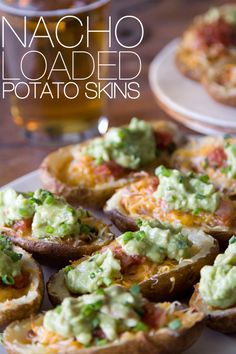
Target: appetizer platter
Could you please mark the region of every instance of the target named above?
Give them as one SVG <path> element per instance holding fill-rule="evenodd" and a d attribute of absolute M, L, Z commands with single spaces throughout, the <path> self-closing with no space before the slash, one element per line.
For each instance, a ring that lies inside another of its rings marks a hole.
<path fill-rule="evenodd" d="M 236 141 L 228 136 L 214 139 L 215 144 L 208 143 L 212 137 L 184 137 L 175 125 L 162 122 L 152 124 L 136 118 L 124 127 L 110 129 L 106 136 L 84 143 L 60 149 L 49 155 L 42 163 L 39 170 L 12 182 L 0 189 L 0 257 L 1 297 L 0 318 L 3 334 L 3 347 L 0 352 L 31 354 L 38 353 L 107 354 L 113 352 L 168 354 L 195 354 L 200 353 L 231 354 L 235 353 L 236 313 L 235 309 L 236 269 L 236 205 L 234 192 L 236 157 Z M 90 184 L 86 186 L 86 179 L 81 172 L 84 159 L 90 158 L 90 171 L 84 166 Z M 126 165 L 122 180 L 114 172 Z M 98 193 L 96 186 L 108 190 L 105 197 Z M 70 152 L 70 157 L 59 159 L 65 150 Z M 195 159 L 193 152 L 198 148 L 200 152 Z M 99 174 L 100 179 L 90 183 Z M 43 307 L 39 308 L 44 296 Z M 144 142 L 138 145 L 137 140 Z"/>
<path fill-rule="evenodd" d="M 150 85 L 157 100 L 161 107 L 174 118 L 180 121 L 187 126 L 201 133 L 210 134 L 222 132 L 236 133 L 235 115 L 236 95 L 236 63 L 236 23 L 235 19 L 236 9 L 235 3 L 218 7 L 214 7 L 210 9 L 205 13 L 196 17 L 184 32 L 181 38 L 173 41 L 164 48 L 154 59 L 150 67 L 149 76 Z"/>

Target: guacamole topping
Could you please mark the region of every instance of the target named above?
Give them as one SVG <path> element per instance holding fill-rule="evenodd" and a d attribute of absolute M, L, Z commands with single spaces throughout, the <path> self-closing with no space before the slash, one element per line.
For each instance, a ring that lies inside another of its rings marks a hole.
<path fill-rule="evenodd" d="M 226 154 L 227 158 L 227 167 L 222 168 L 222 172 L 226 174 L 229 178 L 235 178 L 236 176 L 236 144 L 231 144 L 227 142 L 225 142 L 224 146 L 224 150 Z"/>
<path fill-rule="evenodd" d="M 112 279 L 122 277 L 120 272 L 121 268 L 120 263 L 113 255 L 112 251 L 108 248 L 105 252 L 101 253 L 97 253 L 91 257 L 75 266 L 69 266 L 64 269 L 65 277 L 65 281 L 68 289 L 73 293 L 79 293 L 81 294 L 90 293 L 96 290 L 102 286 L 106 286 L 111 285 Z"/>
<path fill-rule="evenodd" d="M 22 254 L 17 253 L 13 250 L 12 245 L 12 244 L 8 239 L 1 235 L 0 236 L 0 274 L 1 282 L 5 285 L 14 285 L 14 279 L 17 275 L 21 274 L 21 268 L 22 264 L 21 257 L 22 259 Z"/>
<path fill-rule="evenodd" d="M 162 263 L 166 258 L 174 260 L 179 261 L 184 258 L 190 258 L 190 251 L 192 244 L 188 239 L 188 237 L 182 233 L 180 228 L 175 228 L 164 224 L 152 222 L 143 222 L 143 224 L 138 232 L 127 232 L 117 238 L 117 241 L 121 246 L 125 253 L 132 256 L 137 255 L 145 256 L 149 260 L 156 263 Z"/>
<path fill-rule="evenodd" d="M 102 344 L 116 340 L 123 332 L 128 331 L 135 332 L 148 330 L 148 328 L 142 321 L 142 314 L 143 300 L 139 292 L 133 292 L 114 285 L 105 289 L 101 289 L 97 292 L 89 295 L 84 295 L 78 298 L 68 298 L 64 299 L 61 305 L 52 310 L 47 312 L 44 317 L 43 325 L 46 330 L 56 333 L 66 338 L 75 337 L 78 342 L 86 346 L 97 344 L 94 332 L 98 329 L 102 330 L 105 338 Z"/>
<path fill-rule="evenodd" d="M 216 190 L 213 184 L 210 183 L 207 175 L 200 175 L 198 176 L 192 173 L 186 175 L 175 169 L 168 169 L 163 166 L 159 166 L 155 172 L 159 179 L 159 184 L 157 190 L 154 194 L 155 198 L 164 200 L 169 208 L 173 210 L 178 210 L 189 211 L 196 215 L 203 211 L 214 213 L 218 208 L 220 200 L 220 194 Z"/>
<path fill-rule="evenodd" d="M 30 200 L 22 194 L 18 193 L 14 189 L 9 188 L 0 192 L 0 226 L 11 226 L 13 223 L 15 221 L 32 218 L 34 211 L 34 207 Z"/>
<path fill-rule="evenodd" d="M 152 126 L 147 122 L 133 118 L 128 126 L 126 127 L 111 128 L 105 136 L 101 139 L 97 139 L 93 141 L 84 149 L 83 154 L 91 156 L 95 158 L 97 164 L 101 164 L 108 161 L 114 161 L 119 165 L 123 167 L 135 170 L 142 166 L 151 162 L 156 158 L 156 145 L 155 138 Z"/>
<path fill-rule="evenodd" d="M 191 250 L 192 244 L 186 235 L 182 233 L 180 228 L 175 228 L 169 225 L 162 224 L 156 221 L 150 222 L 143 221 L 139 231 L 135 232 L 127 232 L 120 236 L 116 239 L 124 254 L 131 256 L 142 256 L 155 263 L 163 263 L 166 258 L 178 261 L 191 257 Z M 111 285 L 114 280 L 122 279 L 121 264 L 111 249 L 106 249 L 104 252 L 95 254 L 87 259 L 77 264 L 67 266 L 64 270 L 65 283 L 71 293 L 84 294 L 93 292 L 99 288 Z"/>
<path fill-rule="evenodd" d="M 223 18 L 228 23 L 236 26 L 236 10 L 235 6 L 232 6 L 228 5 L 230 6 L 226 6 L 223 8 L 213 7 L 208 10 L 204 16 L 204 18 L 207 23 L 211 23 L 216 22 L 221 18 Z"/>
<path fill-rule="evenodd" d="M 225 309 L 230 307 L 236 304 L 236 244 L 235 242 L 236 238 L 234 238 L 234 242 L 229 245 L 224 254 L 219 254 L 216 258 L 213 266 L 204 266 L 201 271 L 201 277 L 199 287 L 199 291 L 202 298 L 205 303 L 210 306 L 218 308 Z"/>
<path fill-rule="evenodd" d="M 44 238 L 48 239 L 53 238 L 61 238 L 83 234 L 90 234 L 97 233 L 97 230 L 93 227 L 82 222 L 81 220 L 89 216 L 90 214 L 81 208 L 77 209 L 73 208 L 63 197 L 59 197 L 46 190 L 39 189 L 34 192 L 24 193 L 18 193 L 12 189 L 7 189 L 0 192 L 0 226 L 12 226 L 17 221 L 28 219 L 32 219 L 32 235 L 37 238 Z"/>
<path fill-rule="evenodd" d="M 51 193 L 46 191 L 39 190 L 34 193 L 34 198 L 40 201 L 39 205 L 37 205 L 33 219 L 32 226 L 32 231 L 34 236 L 38 238 L 53 237 L 63 238 L 64 237 L 77 234 L 80 232 L 80 225 L 78 219 L 77 211 L 72 207 L 61 197 L 57 197 Z"/>

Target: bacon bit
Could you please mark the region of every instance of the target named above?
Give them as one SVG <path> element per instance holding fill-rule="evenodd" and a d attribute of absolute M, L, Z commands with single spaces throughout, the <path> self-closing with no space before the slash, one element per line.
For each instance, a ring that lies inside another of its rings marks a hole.
<path fill-rule="evenodd" d="M 156 132 L 154 133 L 155 135 L 156 147 L 161 150 L 166 149 L 173 143 L 173 138 L 171 134 L 167 132 Z"/>
<path fill-rule="evenodd" d="M 220 202 L 220 204 L 215 214 L 220 217 L 223 222 L 223 224 L 227 224 L 231 222 L 233 215 L 234 217 L 234 211 L 235 209 L 233 204 L 230 200 L 226 200 L 222 199 Z"/>
<path fill-rule="evenodd" d="M 136 265 L 141 264 L 145 262 L 146 257 L 135 255 L 137 256 L 132 256 L 125 254 L 120 246 L 118 246 L 113 249 L 113 253 L 115 257 L 116 258 L 120 261 L 121 265 L 121 272 L 124 273 L 127 269 L 128 267 L 132 265 Z"/>
<path fill-rule="evenodd" d="M 117 162 L 112 161 L 108 161 L 100 165 L 95 168 L 95 173 L 106 176 L 110 176 L 111 175 L 115 177 L 116 178 L 118 178 L 122 176 L 126 173 L 127 173 L 128 169 L 126 169 L 116 163 Z"/>
<path fill-rule="evenodd" d="M 236 31 L 233 25 L 230 24 L 222 18 L 219 19 L 219 20 L 213 23 L 207 24 L 206 24 L 199 29 L 197 34 L 198 36 L 198 42 L 199 47 L 203 47 L 208 46 L 208 47 L 215 44 L 221 44 L 224 46 L 236 45 Z"/>
<path fill-rule="evenodd" d="M 166 311 L 162 309 L 159 307 L 157 307 L 153 304 L 149 302 L 148 303 L 144 305 L 144 309 L 145 313 L 143 319 L 142 319 L 144 323 L 148 325 L 149 327 L 157 329 L 161 327 L 166 321 L 166 316 L 167 318 Z"/>
<path fill-rule="evenodd" d="M 23 273 L 19 275 L 14 278 L 14 284 L 12 286 L 13 288 L 20 289 L 25 288 L 29 283 L 29 274 L 27 273 Z"/>
<path fill-rule="evenodd" d="M 223 147 L 217 147 L 209 153 L 207 157 L 209 166 L 215 168 L 220 168 L 226 165 L 227 160 L 227 156 L 225 152 Z"/>
<path fill-rule="evenodd" d="M 101 339 L 106 339 L 106 335 L 105 334 L 101 328 L 96 328 L 93 332 L 93 337 Z"/>
<path fill-rule="evenodd" d="M 25 232 L 26 231 L 31 227 L 32 223 L 32 219 L 22 219 L 24 220 L 17 221 L 14 223 L 13 228 L 14 230 L 19 231 Z"/>
<path fill-rule="evenodd" d="M 36 335 L 36 334 L 31 328 L 27 333 L 26 337 L 27 339 L 32 340 Z"/>

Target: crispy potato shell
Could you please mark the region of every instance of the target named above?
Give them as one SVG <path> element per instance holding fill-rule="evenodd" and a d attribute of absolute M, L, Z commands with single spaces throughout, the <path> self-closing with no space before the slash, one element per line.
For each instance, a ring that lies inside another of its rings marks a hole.
<path fill-rule="evenodd" d="M 70 185 L 62 181 L 61 174 L 65 166 L 73 160 L 73 151 L 76 147 L 79 151 L 91 142 L 87 141 L 78 145 L 72 145 L 63 147 L 48 155 L 43 161 L 40 167 L 40 175 L 44 188 L 56 194 L 64 196 L 69 202 L 98 209 L 103 207 L 105 203 L 117 189 L 133 181 L 137 180 L 140 176 L 137 172 L 130 173 L 126 176 L 108 183 L 97 185 L 93 188 L 88 188 L 79 183 L 75 186 Z M 158 132 L 166 132 L 172 135 L 175 143 L 178 147 L 184 140 L 184 137 L 175 124 L 165 121 L 158 121 L 153 124 L 154 130 Z M 162 163 L 169 160 L 169 155 L 163 153 L 162 157 L 146 167 L 146 170 L 153 171 L 157 164 Z"/>
<path fill-rule="evenodd" d="M 205 304 L 199 293 L 199 284 L 196 284 L 194 292 L 190 300 L 190 305 L 198 311 L 203 312 L 206 316 L 206 322 L 207 326 L 217 331 L 224 333 L 236 333 L 236 307 L 232 307 L 227 309 L 214 308 Z"/>
<path fill-rule="evenodd" d="M 20 320 L 29 316 L 36 313 L 39 309 L 41 305 L 43 298 L 44 290 L 43 275 L 41 269 L 39 265 L 32 257 L 32 256 L 21 248 L 14 245 L 14 251 L 22 254 L 23 268 L 25 272 L 29 273 L 30 278 L 29 285 L 24 289 L 17 289 L 11 290 L 11 288 L 4 290 L 4 300 L 3 297 L 3 292 L 0 288 L 0 326 L 6 326 L 11 322 L 16 320 Z M 16 296 L 12 298 L 11 291 L 13 291 Z M 8 300 L 6 299 L 8 296 Z"/>
<path fill-rule="evenodd" d="M 5 230 L 4 233 L 14 244 L 19 246 L 38 257 L 40 261 L 50 264 L 59 266 L 67 263 L 71 260 L 74 260 L 90 254 L 100 249 L 104 246 L 110 243 L 114 238 L 114 236 L 107 225 L 101 223 L 100 227 L 104 229 L 103 230 L 99 238 L 96 239 L 89 243 L 83 242 L 78 244 L 78 239 L 74 238 L 69 241 L 64 241 L 59 239 L 54 241 L 48 241 L 40 239 L 37 239 L 30 234 L 22 235 L 22 236 L 10 230 L 9 231 Z"/>
<path fill-rule="evenodd" d="M 146 274 L 143 274 L 143 280 L 139 283 L 143 295 L 153 301 L 157 301 L 172 300 L 181 295 L 186 291 L 192 288 L 193 285 L 198 281 L 201 268 L 205 265 L 212 264 L 219 251 L 218 244 L 216 240 L 200 231 L 195 229 L 191 229 L 189 235 L 189 239 L 193 244 L 195 253 L 191 259 L 183 260 L 177 265 L 172 266 L 161 271 L 161 264 L 160 267 L 160 273 L 152 275 L 150 278 L 146 279 Z M 62 270 L 53 275 L 50 279 L 47 285 L 48 296 L 53 305 L 60 304 L 63 300 L 65 298 L 69 296 L 73 296 L 67 288 L 64 279 L 64 271 Z M 127 277 L 125 281 L 126 286 L 132 286 L 132 280 Z M 81 259 L 82 262 L 85 259 Z"/>
<path fill-rule="evenodd" d="M 4 344 L 9 354 L 66 354 L 108 354 L 112 353 L 117 354 L 125 353 L 140 354 L 174 354 L 181 353 L 192 345 L 199 337 L 204 326 L 204 315 L 199 313 L 192 313 L 191 308 L 185 315 L 189 317 L 185 327 L 182 328 L 177 331 L 173 331 L 169 329 L 161 329 L 154 332 L 146 333 L 140 332 L 136 334 L 125 334 L 121 340 L 109 345 L 77 349 L 73 348 L 68 345 L 68 340 L 53 343 L 49 346 L 45 346 L 41 344 L 32 344 L 28 338 L 28 332 L 31 328 L 31 324 L 29 319 L 20 322 L 16 321 L 6 328 L 3 335 Z M 41 324 L 43 319 L 42 314 L 34 320 L 36 324 Z"/>

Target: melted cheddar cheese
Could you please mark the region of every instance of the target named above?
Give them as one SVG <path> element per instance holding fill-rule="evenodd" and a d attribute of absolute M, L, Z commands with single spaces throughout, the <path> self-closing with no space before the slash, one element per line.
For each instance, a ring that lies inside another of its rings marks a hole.
<path fill-rule="evenodd" d="M 142 179 L 143 180 L 133 184 L 127 188 L 125 190 L 120 201 L 121 206 L 127 216 L 130 216 L 136 218 L 158 219 L 159 221 L 164 222 L 181 224 L 189 227 L 202 225 L 203 223 L 212 226 L 220 225 L 224 224 L 220 216 L 207 212 L 201 211 L 198 215 L 194 215 L 189 212 L 180 211 L 176 210 L 169 210 L 165 202 L 161 200 L 157 200 L 153 195 L 153 191 L 150 185 L 155 185 L 157 178 L 155 177 L 150 177 Z M 232 220 L 227 220 L 228 224 Z"/>

